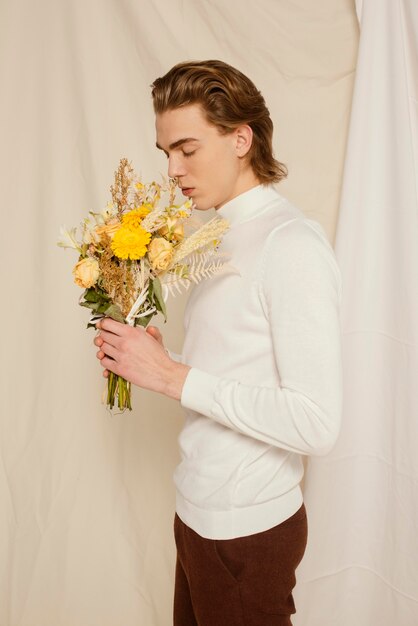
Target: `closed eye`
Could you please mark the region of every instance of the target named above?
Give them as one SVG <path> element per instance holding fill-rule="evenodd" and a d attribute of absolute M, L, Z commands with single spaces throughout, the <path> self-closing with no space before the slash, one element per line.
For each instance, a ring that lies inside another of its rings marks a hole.
<path fill-rule="evenodd" d="M 181 151 L 182 155 L 186 157 L 186 158 L 192 156 L 196 151 L 196 150 L 189 152 L 187 152 L 182 149 Z M 169 159 L 169 153 L 164 150 L 163 151 L 165 155 L 167 159 L 168 157 Z"/>

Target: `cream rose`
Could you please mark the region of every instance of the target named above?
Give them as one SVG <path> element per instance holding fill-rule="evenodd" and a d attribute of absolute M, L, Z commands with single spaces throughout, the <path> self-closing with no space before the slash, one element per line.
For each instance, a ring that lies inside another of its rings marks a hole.
<path fill-rule="evenodd" d="M 173 248 L 171 244 L 166 239 L 162 238 L 156 237 L 151 242 L 148 248 L 148 258 L 153 269 L 159 271 L 165 270 L 170 264 L 172 260 L 173 254 Z"/>
<path fill-rule="evenodd" d="M 111 239 L 112 239 L 116 232 L 121 226 L 120 222 L 118 221 L 114 221 L 116 222 L 110 222 L 101 226 L 96 227 L 95 231 L 97 235 L 101 238 L 105 234 Z"/>
<path fill-rule="evenodd" d="M 74 278 L 74 282 L 81 287 L 88 288 L 93 286 L 97 282 L 99 275 L 99 265 L 97 260 L 91 257 L 87 257 L 79 261 L 75 266 L 73 270 Z"/>

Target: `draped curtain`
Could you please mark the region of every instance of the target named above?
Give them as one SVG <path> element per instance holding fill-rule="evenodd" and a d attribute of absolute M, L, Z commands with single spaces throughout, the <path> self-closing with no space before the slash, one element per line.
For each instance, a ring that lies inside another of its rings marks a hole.
<path fill-rule="evenodd" d="M 335 248 L 343 279 L 342 319 L 344 371 L 344 404 L 343 427 L 337 445 L 327 457 L 309 459 L 305 479 L 305 500 L 309 515 L 310 536 L 307 551 L 298 571 L 296 626 L 415 626 L 418 622 L 418 457 L 416 451 L 418 436 L 418 194 L 418 4 L 413 0 L 364 0 L 356 5 L 360 22 L 360 40 Z"/>

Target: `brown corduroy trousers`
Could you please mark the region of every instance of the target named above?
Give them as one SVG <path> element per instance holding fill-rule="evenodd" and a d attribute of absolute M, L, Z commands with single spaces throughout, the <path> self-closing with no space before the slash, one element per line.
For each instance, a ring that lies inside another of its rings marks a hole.
<path fill-rule="evenodd" d="M 174 626 L 291 626 L 291 614 L 296 612 L 292 591 L 296 582 L 295 571 L 304 554 L 307 542 L 308 528 L 305 504 L 291 517 L 269 530 L 247 536 L 224 540 L 214 540 L 202 537 L 183 523 L 176 513 L 174 523 L 174 532 L 177 550 L 174 602 Z"/>

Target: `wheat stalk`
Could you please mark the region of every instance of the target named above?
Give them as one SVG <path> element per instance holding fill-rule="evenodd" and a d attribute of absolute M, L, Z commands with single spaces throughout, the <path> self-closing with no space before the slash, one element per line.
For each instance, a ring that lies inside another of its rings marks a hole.
<path fill-rule="evenodd" d="M 153 232 L 164 225 L 165 221 L 162 217 L 166 210 L 165 208 L 158 208 L 158 207 L 154 209 L 142 220 L 141 225 L 142 228 L 149 232 Z"/>
<path fill-rule="evenodd" d="M 197 250 L 212 243 L 222 235 L 229 227 L 229 222 L 221 218 L 215 217 L 203 225 L 194 233 L 184 240 L 176 249 L 173 256 L 172 262 L 170 267 L 174 267 L 177 263 Z"/>

